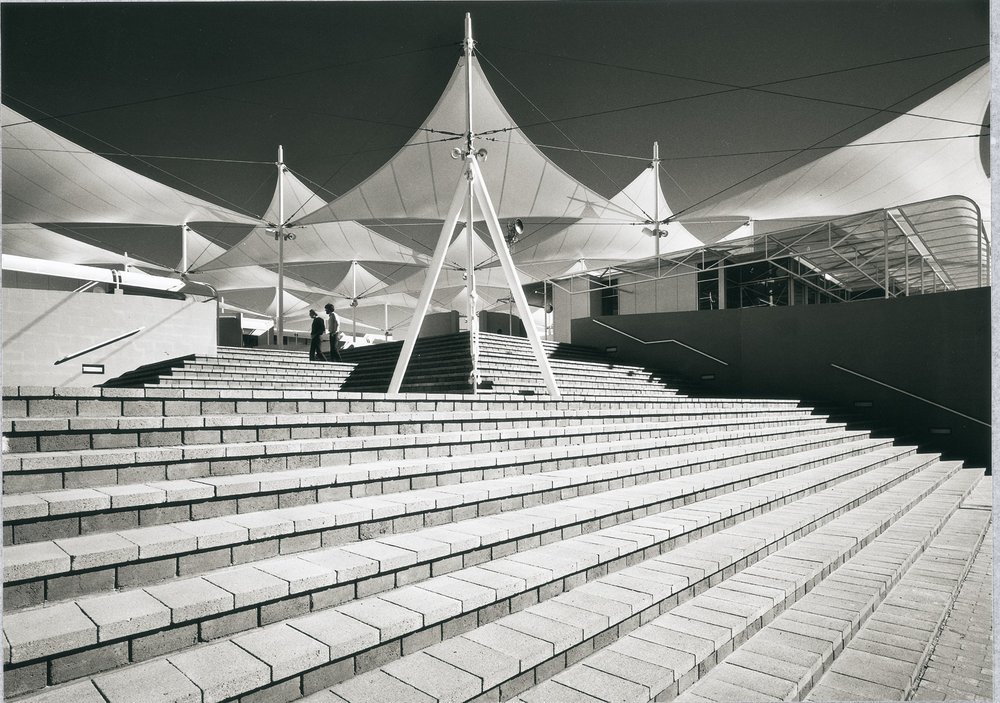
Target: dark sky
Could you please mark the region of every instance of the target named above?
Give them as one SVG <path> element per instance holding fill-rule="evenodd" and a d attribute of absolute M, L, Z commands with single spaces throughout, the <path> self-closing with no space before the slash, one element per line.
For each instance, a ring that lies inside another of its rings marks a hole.
<path fill-rule="evenodd" d="M 907 110 L 988 59 L 988 3 L 981 0 L 793 0 L 652 2 L 466 3 L 77 3 L 3 4 L 1 21 L 3 102 L 32 118 L 55 116 L 42 124 L 94 151 L 183 158 L 117 158 L 120 163 L 179 188 L 244 211 L 261 214 L 274 187 L 274 168 L 264 163 L 226 163 L 193 159 L 272 162 L 281 143 L 290 169 L 334 195 L 352 187 L 386 161 L 422 121 L 442 91 L 457 61 L 465 11 L 471 11 L 481 62 L 499 97 L 536 143 L 648 158 L 657 139 L 668 175 L 663 186 L 676 213 L 815 143 L 844 144 L 894 117 L 881 109 Z M 606 196 L 613 195 L 643 168 L 642 161 L 551 150 L 548 155 L 575 177 Z M 826 151 L 812 150 L 765 173 L 770 178 Z"/>

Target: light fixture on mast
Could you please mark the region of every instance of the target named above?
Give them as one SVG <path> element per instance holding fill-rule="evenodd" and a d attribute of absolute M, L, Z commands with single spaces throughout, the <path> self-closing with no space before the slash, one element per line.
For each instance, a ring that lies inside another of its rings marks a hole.
<path fill-rule="evenodd" d="M 519 237 L 524 231 L 524 225 L 522 219 L 515 219 L 507 223 L 505 239 L 506 242 L 509 247 L 518 241 Z"/>

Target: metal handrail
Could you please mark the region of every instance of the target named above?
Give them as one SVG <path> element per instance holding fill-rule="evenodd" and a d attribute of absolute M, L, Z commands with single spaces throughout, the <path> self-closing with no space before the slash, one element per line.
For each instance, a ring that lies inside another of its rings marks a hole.
<path fill-rule="evenodd" d="M 890 389 L 921 401 L 989 428 L 991 428 L 991 424 L 965 414 L 961 412 L 927 399 L 920 396 L 852 370 L 841 366 L 837 364 L 831 363 L 830 366 L 836 369 L 856 376 Z"/>
<path fill-rule="evenodd" d="M 64 357 L 54 362 L 54 365 L 58 365 L 103 347 L 132 336 L 142 331 L 146 327 L 141 327 L 125 333 Z"/>
<path fill-rule="evenodd" d="M 698 354 L 706 357 L 722 365 L 728 366 L 728 363 L 696 348 L 675 339 L 670 339 L 650 341 L 643 340 L 636 337 L 593 318 L 590 318 L 591 322 L 606 328 L 644 345 L 649 345 L 667 343 L 676 344 Z"/>

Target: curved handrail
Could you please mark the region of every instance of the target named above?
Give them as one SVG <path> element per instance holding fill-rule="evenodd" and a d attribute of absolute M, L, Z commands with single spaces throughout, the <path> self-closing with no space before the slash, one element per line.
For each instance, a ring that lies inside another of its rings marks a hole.
<path fill-rule="evenodd" d="M 878 380 L 855 371 L 841 366 L 837 364 L 831 363 L 830 366 L 836 369 L 856 376 L 916 399 L 989 428 L 991 428 L 991 424 L 965 414 L 961 412 L 927 399 L 907 391 Z"/>
<path fill-rule="evenodd" d="M 606 328 L 644 345 L 649 345 L 665 343 L 669 343 L 676 344 L 691 351 L 706 357 L 722 365 L 728 366 L 728 363 L 696 348 L 675 339 L 670 339 L 650 341 L 643 340 L 600 321 L 590 317 L 591 322 Z"/>
<path fill-rule="evenodd" d="M 109 339 L 79 351 L 66 356 L 54 362 L 54 365 L 58 365 L 103 347 L 132 336 L 142 331 L 146 327 L 140 327 L 136 329 Z"/>

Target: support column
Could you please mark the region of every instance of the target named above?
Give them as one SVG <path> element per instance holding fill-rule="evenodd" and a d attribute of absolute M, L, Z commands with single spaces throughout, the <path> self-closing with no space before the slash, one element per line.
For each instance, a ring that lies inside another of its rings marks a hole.
<path fill-rule="evenodd" d="M 352 261 L 352 299 L 351 303 L 352 311 L 352 335 L 353 345 L 356 346 L 357 338 L 357 327 L 356 314 L 358 302 L 357 297 L 357 287 L 356 283 L 357 271 L 357 260 Z"/>
<path fill-rule="evenodd" d="M 906 297 L 909 297 L 910 293 L 909 270 L 909 237 L 904 234 L 903 240 L 904 258 L 904 292 Z"/>
<path fill-rule="evenodd" d="M 181 274 L 186 274 L 189 268 L 188 245 L 188 239 L 187 237 L 188 227 L 185 222 L 181 227 L 181 255 L 180 270 Z"/>
<path fill-rule="evenodd" d="M 658 142 L 654 141 L 653 150 L 653 158 L 652 165 L 654 177 L 654 226 L 655 254 L 657 266 L 657 278 L 659 278 L 661 269 L 660 256 L 660 221 L 658 209 L 659 203 L 659 161 Z M 655 300 L 655 286 L 654 288 L 654 302 Z"/>
<path fill-rule="evenodd" d="M 469 337 L 471 369 L 469 381 L 473 394 L 478 393 L 481 378 L 479 368 L 479 344 L 478 295 L 476 287 L 475 236 L 474 228 L 475 214 L 475 194 L 474 183 L 475 177 L 472 165 L 478 157 L 475 153 L 473 123 L 473 110 L 472 60 L 474 45 L 470 12 L 465 14 L 465 35 L 463 45 L 465 60 L 466 104 L 466 140 L 465 157 L 468 163 L 467 177 L 468 181 L 465 222 L 468 252 L 467 256 L 466 287 L 468 295 L 467 322 Z"/>
<path fill-rule="evenodd" d="M 543 330 L 544 332 L 543 337 L 547 342 L 549 338 L 549 327 L 548 294 L 549 280 L 545 279 L 543 282 Z"/>
<path fill-rule="evenodd" d="M 279 145 L 278 150 L 278 183 L 277 187 L 278 195 L 278 220 L 276 234 L 279 246 L 277 301 L 277 346 L 284 346 L 284 306 L 283 302 L 284 284 L 284 243 L 285 239 L 284 230 L 284 199 L 283 176 L 284 167 L 283 158 L 283 147 Z"/>
<path fill-rule="evenodd" d="M 883 210 L 883 220 L 882 224 L 883 232 L 883 240 L 884 250 L 883 254 L 884 274 L 884 298 L 888 299 L 890 297 L 889 284 L 889 255 L 888 232 L 888 214 L 886 210 Z"/>
<path fill-rule="evenodd" d="M 725 268 L 720 262 L 718 273 L 719 277 L 718 282 L 718 310 L 726 309 L 726 291 L 725 272 Z"/>

